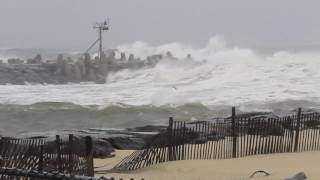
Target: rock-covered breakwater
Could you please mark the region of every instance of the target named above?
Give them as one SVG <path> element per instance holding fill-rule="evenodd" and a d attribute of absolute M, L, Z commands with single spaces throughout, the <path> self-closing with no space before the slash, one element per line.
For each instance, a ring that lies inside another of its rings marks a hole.
<path fill-rule="evenodd" d="M 29 83 L 42 84 L 60 84 L 86 82 L 106 83 L 106 78 L 109 72 L 114 72 L 123 69 L 134 69 L 146 67 L 153 67 L 160 61 L 164 59 L 176 60 L 170 52 L 168 52 L 164 55 L 158 54 L 150 56 L 143 60 L 136 58 L 131 53 L 127 58 L 125 53 L 121 53 L 120 58 L 115 58 L 116 55 L 114 51 L 110 51 L 109 53 L 101 55 L 101 58 L 97 57 L 92 58 L 87 52 L 76 60 L 69 57 L 66 58 L 60 53 L 55 60 L 44 60 L 39 53 L 33 58 L 25 60 L 11 58 L 6 61 L 0 60 L 0 85 L 11 84 L 21 85 Z M 187 58 L 192 58 L 189 54 Z"/>

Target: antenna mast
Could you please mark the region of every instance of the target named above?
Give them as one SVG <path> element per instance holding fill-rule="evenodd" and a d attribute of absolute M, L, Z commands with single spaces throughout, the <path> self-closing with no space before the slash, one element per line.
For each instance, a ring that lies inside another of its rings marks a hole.
<path fill-rule="evenodd" d="M 95 42 L 87 51 L 89 51 L 98 41 L 99 43 L 99 47 L 98 56 L 101 63 L 102 61 L 103 47 L 102 43 L 103 39 L 103 31 L 108 31 L 110 28 L 109 24 L 109 20 L 105 20 L 104 22 L 99 22 L 94 24 L 93 28 L 96 29 L 98 29 L 98 38 Z"/>

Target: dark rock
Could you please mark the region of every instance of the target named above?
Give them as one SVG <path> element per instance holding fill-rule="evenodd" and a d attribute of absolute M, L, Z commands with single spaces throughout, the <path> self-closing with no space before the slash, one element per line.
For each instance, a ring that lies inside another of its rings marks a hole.
<path fill-rule="evenodd" d="M 64 59 L 62 54 L 59 54 L 56 60 L 52 61 L 43 59 L 39 53 L 34 58 L 26 60 L 25 64 L 23 60 L 17 59 L 8 59 L 6 64 L 0 63 L 0 71 L 6 74 L 0 74 L 0 84 L 26 84 L 24 82 L 40 84 L 64 84 L 71 82 L 75 83 L 89 81 L 101 84 L 106 83 L 108 73 L 112 71 L 118 71 L 124 69 L 135 69 L 147 67 L 154 67 L 159 62 L 164 59 L 162 54 L 155 54 L 150 56 L 143 60 L 135 58 L 134 54 L 130 54 L 128 60 L 124 51 L 120 55 L 120 59 L 116 59 L 115 50 L 109 50 L 106 56 L 105 52 L 101 54 L 101 58 L 91 59 L 90 54 L 86 53 L 77 60 L 79 61 L 74 61 L 70 58 Z M 165 57 L 171 60 L 178 60 L 169 51 Z M 33 69 L 34 66 L 40 69 Z M 28 70 L 31 68 L 32 72 Z M 191 55 L 187 57 L 191 57 Z"/>
<path fill-rule="evenodd" d="M 120 56 L 120 60 L 122 61 L 126 61 L 126 56 L 124 52 L 122 52 Z"/>
<path fill-rule="evenodd" d="M 131 62 L 135 60 L 134 57 L 133 53 L 132 55 L 131 53 L 128 58 L 128 61 Z"/>
<path fill-rule="evenodd" d="M 304 172 L 300 172 L 295 175 L 291 177 L 287 178 L 284 179 L 286 180 L 306 180 L 307 178 L 306 174 Z"/>
<path fill-rule="evenodd" d="M 7 60 L 8 64 L 22 64 L 23 62 L 23 60 L 11 58 L 12 59 L 9 59 Z"/>
<path fill-rule="evenodd" d="M 104 139 L 98 138 L 93 138 L 93 154 L 94 158 L 106 158 L 114 156 L 112 154 L 115 150 L 113 146 L 112 146 L 110 142 Z"/>
<path fill-rule="evenodd" d="M 319 128 L 320 122 L 317 120 L 308 120 L 304 122 L 304 124 L 307 128 L 311 128 L 316 129 L 314 128 Z"/>
<path fill-rule="evenodd" d="M 179 130 L 187 132 L 185 136 L 185 140 L 183 140 L 183 137 L 181 137 L 181 141 L 184 141 L 187 143 L 190 143 L 199 144 L 207 142 L 209 140 L 213 141 L 217 141 L 226 138 L 222 135 L 228 136 L 227 135 L 231 134 L 231 127 L 225 124 L 220 124 L 216 125 L 221 127 L 216 129 L 217 130 L 212 130 L 208 132 L 204 131 L 205 127 L 207 126 L 205 121 L 196 121 L 198 122 L 190 123 L 188 124 L 185 130 L 181 129 Z M 196 131 L 193 130 L 198 128 L 203 130 L 202 132 L 198 130 Z M 206 134 L 205 136 L 202 134 Z M 203 138 L 206 137 L 208 138 Z"/>
<path fill-rule="evenodd" d="M 290 120 L 279 121 L 279 116 L 269 112 L 252 112 L 250 113 L 245 113 L 236 115 L 237 120 L 238 119 L 240 118 L 246 121 L 247 121 L 247 126 L 245 122 L 240 123 L 239 126 L 244 129 L 243 130 L 248 132 L 248 134 L 252 135 L 271 136 L 269 135 L 276 136 L 283 136 L 285 131 L 285 127 L 290 128 L 291 121 Z M 229 117 L 225 119 L 230 122 L 232 117 Z M 230 133 L 231 133 L 231 129 L 229 128 Z"/>
<path fill-rule="evenodd" d="M 145 126 L 137 127 L 133 128 L 129 128 L 127 129 L 128 131 L 141 132 L 159 132 L 167 128 L 167 126 L 155 125 L 147 125 Z"/>
<path fill-rule="evenodd" d="M 40 54 L 38 54 L 32 59 L 27 59 L 27 62 L 25 63 L 30 64 L 41 64 L 42 62 L 42 58 Z"/>
<path fill-rule="evenodd" d="M 63 59 L 63 55 L 61 54 L 59 54 L 56 62 L 56 74 L 64 76 L 65 74 L 66 64 L 67 64 L 65 60 Z"/>
<path fill-rule="evenodd" d="M 187 129 L 180 128 L 182 129 L 176 129 L 175 132 L 177 132 L 177 136 L 176 134 L 175 139 L 176 142 L 180 142 L 181 144 L 186 143 L 191 143 L 189 144 L 196 143 L 200 143 L 200 134 L 191 130 L 192 129 L 185 128 Z M 145 138 L 145 147 L 164 147 L 169 145 L 167 131 L 164 131 L 160 133 L 152 136 L 150 136 Z M 185 131 L 184 136 L 178 136 L 183 134 L 178 131 Z"/>
<path fill-rule="evenodd" d="M 110 138 L 105 139 L 110 142 L 113 147 L 117 149 L 126 150 L 131 149 L 129 150 L 136 149 L 140 149 L 144 147 L 145 143 L 143 139 L 141 138 L 133 137 L 127 138 L 129 137 L 114 137 Z"/>
<path fill-rule="evenodd" d="M 26 84 L 24 82 L 40 84 L 65 84 L 71 82 L 76 83 L 89 81 L 101 84 L 106 83 L 108 73 L 118 71 L 124 69 L 129 69 L 150 68 L 156 66 L 160 61 L 164 59 L 163 56 L 172 61 L 178 60 L 169 51 L 165 56 L 162 54 L 155 54 L 147 57 L 146 59 L 142 60 L 135 58 L 134 54 L 130 54 L 128 60 L 124 51 L 120 55 L 120 59 L 116 59 L 116 50 L 109 50 L 106 56 L 105 52 L 101 54 L 101 58 L 97 58 L 92 61 L 90 54 L 86 53 L 82 56 L 79 57 L 77 61 L 74 61 L 70 58 L 64 59 L 62 54 L 59 54 L 56 60 L 52 61 L 48 60 L 43 60 L 40 54 L 37 54 L 35 58 L 26 60 L 25 64 L 23 60 L 17 59 L 9 59 L 7 64 L 0 64 L 0 71 L 7 74 L 0 74 L 0 84 Z M 33 69 L 33 73 L 27 70 L 34 67 L 41 67 L 41 69 Z M 187 58 L 189 61 L 193 61 L 190 54 Z M 24 76 L 24 78 L 15 78 L 18 76 Z M 28 73 L 34 74 L 32 76 Z"/>
<path fill-rule="evenodd" d="M 244 128 L 248 128 L 248 134 L 253 135 L 270 136 L 283 136 L 285 132 L 285 128 L 283 126 L 281 122 L 277 121 L 277 123 L 273 122 L 269 118 L 269 120 L 262 119 L 258 120 L 257 119 L 253 119 L 248 122 L 248 127 L 244 127 Z"/>
<path fill-rule="evenodd" d="M 153 134 L 142 134 L 134 132 L 130 132 L 126 130 L 116 130 L 110 129 L 112 130 L 104 129 L 91 129 L 87 130 L 69 130 L 46 132 L 28 133 L 20 134 L 17 138 L 39 138 L 37 137 L 45 138 L 49 141 L 55 142 L 55 137 L 58 133 L 61 138 L 67 139 L 69 134 L 73 134 L 75 138 L 82 138 L 86 136 L 91 136 L 93 141 L 93 149 L 95 158 L 104 158 L 111 157 L 115 149 L 127 150 L 131 150 L 140 149 L 144 147 L 146 138 L 155 135 Z"/>
<path fill-rule="evenodd" d="M 90 75 L 93 73 L 91 72 L 92 64 L 90 54 L 86 53 L 85 52 L 84 62 L 83 60 L 84 68 L 84 78 L 85 80 L 89 80 L 90 79 Z"/>
<path fill-rule="evenodd" d="M 292 130 L 296 128 L 296 127 L 293 122 L 294 122 L 292 118 L 290 116 L 288 117 L 287 117 L 281 122 L 282 126 L 286 129 Z"/>
<path fill-rule="evenodd" d="M 270 112 L 248 112 L 250 113 L 246 113 L 238 114 L 237 113 L 236 118 L 257 118 L 255 119 L 264 118 L 277 118 L 279 117 L 274 114 Z M 231 119 L 232 117 L 230 116 L 228 117 L 227 118 L 227 119 Z"/>
<path fill-rule="evenodd" d="M 42 56 L 39 54 L 37 54 L 34 59 L 36 61 L 34 62 L 41 63 L 42 61 Z"/>

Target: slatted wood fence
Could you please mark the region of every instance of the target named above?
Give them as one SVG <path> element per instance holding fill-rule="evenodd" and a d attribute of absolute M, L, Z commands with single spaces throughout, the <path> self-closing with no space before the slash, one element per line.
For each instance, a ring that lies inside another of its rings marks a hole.
<path fill-rule="evenodd" d="M 61 180 L 125 180 L 122 178 L 107 177 L 103 176 L 99 177 L 83 176 L 66 174 L 62 173 L 52 172 L 41 171 L 33 170 L 26 170 L 14 168 L 1 168 L 0 166 L 0 175 L 5 175 L 12 178 L 17 177 L 22 177 L 19 179 L 25 178 L 29 178 L 35 180 Z M 130 180 L 134 180 L 134 178 L 130 178 Z M 144 180 L 144 178 L 142 178 L 138 180 Z M 129 180 L 129 178 L 126 179 Z"/>
<path fill-rule="evenodd" d="M 252 155 L 291 152 L 299 152 L 316 150 L 320 150 L 320 114 L 315 112 L 311 113 L 303 113 L 299 107 L 297 114 L 284 117 L 256 116 L 236 115 L 235 108 L 232 108 L 232 114 L 231 118 L 226 118 L 221 121 L 200 121 L 192 122 L 174 121 L 171 117 L 167 130 L 156 135 L 144 149 L 136 151 L 132 154 L 125 158 L 110 171 L 116 172 L 133 170 L 168 161 L 183 160 L 214 159 L 224 159 L 244 157 Z"/>
<path fill-rule="evenodd" d="M 55 141 L 49 141 L 45 138 L 31 139 L 22 139 L 4 138 L 0 139 L 0 166 L 3 168 L 14 168 L 33 171 L 33 170 L 50 172 L 55 171 L 68 174 L 94 176 L 93 165 L 92 142 L 91 137 L 86 137 L 80 138 L 70 135 L 67 137 L 61 137 L 57 135 Z M 26 180 L 29 178 L 15 177 L 9 177 L 1 174 L 0 179 L 21 179 Z"/>

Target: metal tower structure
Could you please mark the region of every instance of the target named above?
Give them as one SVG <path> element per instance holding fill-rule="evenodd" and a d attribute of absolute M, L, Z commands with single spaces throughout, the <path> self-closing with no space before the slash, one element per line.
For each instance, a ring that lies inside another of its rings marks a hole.
<path fill-rule="evenodd" d="M 98 54 L 99 60 L 102 61 L 103 47 L 103 33 L 104 31 L 108 31 L 110 29 L 109 20 L 105 20 L 104 22 L 98 22 L 93 25 L 93 28 L 98 30 L 98 39 L 88 48 L 86 52 L 90 51 L 97 43 L 99 43 L 99 47 Z"/>

